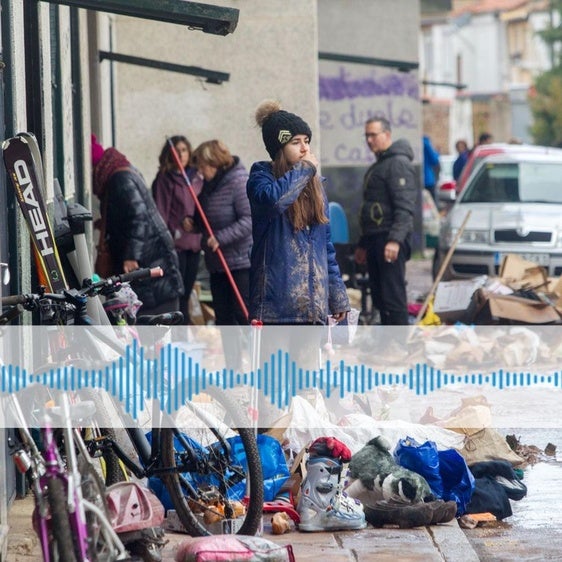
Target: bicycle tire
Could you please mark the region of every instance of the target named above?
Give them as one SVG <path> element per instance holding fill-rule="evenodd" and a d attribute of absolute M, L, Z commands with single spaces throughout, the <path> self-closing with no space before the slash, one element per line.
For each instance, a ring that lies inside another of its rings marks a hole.
<path fill-rule="evenodd" d="M 99 439 L 101 440 L 106 439 L 110 442 L 117 442 L 117 434 L 112 425 L 111 419 L 103 400 L 99 393 L 89 388 L 85 388 L 81 390 L 85 399 L 94 401 L 96 409 L 96 424 L 88 429 L 92 434 L 83 440 L 88 446 L 88 441 Z M 110 447 L 104 447 L 102 450 L 103 465 L 102 470 L 105 486 L 108 487 L 116 483 L 128 480 L 128 476 L 125 468 L 116 454 Z"/>
<path fill-rule="evenodd" d="M 69 520 L 66 499 L 66 492 L 64 484 L 59 478 L 49 478 L 47 482 L 47 496 L 51 518 L 50 527 L 50 531 L 52 539 L 50 547 L 53 549 L 53 560 L 60 562 L 78 562 L 76 557 L 74 541 Z"/>
<path fill-rule="evenodd" d="M 245 482 L 249 481 L 250 493 L 247 499 L 246 508 L 241 525 L 237 530 L 237 534 L 255 535 L 261 524 L 263 501 L 263 473 L 255 435 L 244 416 L 239 404 L 218 388 L 210 387 L 203 393 L 213 399 L 213 406 L 220 407 L 225 416 L 221 421 L 231 429 L 236 429 L 241 441 L 247 462 L 244 468 L 238 462 L 226 457 L 221 447 L 207 448 L 207 454 L 202 456 L 199 466 L 200 471 L 189 471 L 190 477 L 197 479 L 210 472 L 216 474 L 214 467 L 225 462 L 236 471 L 244 470 Z M 188 533 L 194 536 L 202 536 L 214 534 L 221 534 L 225 532 L 221 527 L 204 521 L 204 513 L 211 511 L 202 499 L 205 489 L 200 483 L 195 488 L 196 498 L 189 494 L 187 487 L 182 482 L 183 476 L 179 473 L 178 462 L 182 453 L 176 450 L 174 430 L 170 428 L 162 428 L 161 456 L 164 468 L 172 467 L 174 471 L 165 473 L 162 478 L 175 508 L 178 517 Z M 219 486 L 229 487 L 228 477 L 223 473 L 219 479 Z M 191 438 L 195 438 L 193 429 L 178 428 L 178 430 Z M 196 396 L 189 405 L 191 413 L 197 415 L 192 405 L 198 403 Z M 231 505 L 221 492 L 220 501 L 225 505 Z M 199 439 L 197 441 L 204 446 L 208 445 Z M 236 518 L 236 527 L 240 523 L 240 518 Z M 201 512 L 195 514 L 194 509 Z M 200 420 L 205 424 L 207 420 Z"/>

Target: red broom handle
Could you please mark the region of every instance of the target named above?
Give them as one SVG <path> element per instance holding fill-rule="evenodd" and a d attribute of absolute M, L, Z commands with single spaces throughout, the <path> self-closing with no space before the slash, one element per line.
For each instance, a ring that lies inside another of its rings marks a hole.
<path fill-rule="evenodd" d="M 198 212 L 209 235 L 214 237 L 214 234 L 209 223 L 196 194 L 182 164 L 176 149 L 170 138 L 166 138 L 177 166 L 181 173 L 186 183 L 187 187 L 194 202 Z M 249 313 L 230 270 L 225 259 L 220 246 L 216 250 L 217 254 L 229 281 L 234 292 L 239 305 L 247 321 L 249 321 Z"/>

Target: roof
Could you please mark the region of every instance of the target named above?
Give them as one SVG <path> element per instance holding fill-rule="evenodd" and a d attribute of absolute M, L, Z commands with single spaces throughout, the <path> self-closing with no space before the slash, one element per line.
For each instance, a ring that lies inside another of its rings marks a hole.
<path fill-rule="evenodd" d="M 529 0 L 480 0 L 480 2 L 467 6 L 465 6 L 451 12 L 452 17 L 458 16 L 464 14 L 480 14 L 503 11 L 512 10 L 519 8 L 527 4 Z"/>

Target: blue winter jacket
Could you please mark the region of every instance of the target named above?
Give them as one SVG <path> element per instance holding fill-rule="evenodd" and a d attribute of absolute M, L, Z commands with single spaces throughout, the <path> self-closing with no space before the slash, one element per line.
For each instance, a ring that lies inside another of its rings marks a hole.
<path fill-rule="evenodd" d="M 252 166 L 247 186 L 247 191 L 252 213 L 253 244 L 251 257 L 249 313 L 251 319 L 258 319 L 267 324 L 326 324 L 329 315 L 349 310 L 349 302 L 336 260 L 334 247 L 332 243 L 329 224 L 313 225 L 296 233 L 286 212 L 315 173 L 315 169 L 307 163 L 299 163 L 278 180 L 273 175 L 271 162 L 257 162 Z M 325 207 L 328 214 L 328 204 L 326 200 Z"/>

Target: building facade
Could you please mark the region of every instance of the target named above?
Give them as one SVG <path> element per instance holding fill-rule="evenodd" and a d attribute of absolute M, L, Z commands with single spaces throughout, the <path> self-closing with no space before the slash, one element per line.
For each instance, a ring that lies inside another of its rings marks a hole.
<path fill-rule="evenodd" d="M 541 0 L 453 0 L 448 9 L 437 13 L 427 11 L 422 16 L 420 35 L 420 72 L 424 83 L 422 97 L 425 102 L 424 109 L 426 124 L 435 123 L 435 131 L 447 131 L 447 136 L 442 135 L 441 147 L 443 152 L 454 152 L 455 140 L 463 137 L 471 144 L 483 130 L 491 132 L 496 140 L 506 142 L 513 140 L 532 142 L 529 130 L 532 118 L 527 101 L 527 95 L 536 76 L 551 67 L 551 61 L 547 48 L 538 33 L 552 22 L 549 3 Z M 438 114 L 447 118 L 435 118 Z"/>
<path fill-rule="evenodd" d="M 91 187 L 90 136 L 93 131 L 105 147 L 113 145 L 127 155 L 150 183 L 156 173 L 159 153 L 168 135 L 185 134 L 194 145 L 213 138 L 221 138 L 249 169 L 253 161 L 268 159 L 254 116 L 257 105 L 267 97 L 280 100 L 284 108 L 302 116 L 311 125 L 313 150 L 321 157 L 331 196 L 349 198 L 348 214 L 352 225 L 361 196 L 361 177 L 370 161 L 362 134 L 364 120 L 371 114 L 383 114 L 393 121 L 395 135 L 408 137 L 419 156 L 421 132 L 417 70 L 418 52 L 419 2 L 401 0 L 215 0 L 212 5 L 170 0 L 166 2 L 117 0 L 0 0 L 0 25 L 2 58 L 0 122 L 3 140 L 25 130 L 38 138 L 46 180 L 45 196 L 52 215 L 55 181 L 59 182 L 66 202 L 78 202 L 98 213 Z M 2 271 L 10 270 L 11 281 L 0 284 L 0 293 L 32 292 L 37 285 L 28 234 L 6 173 L 0 175 L 0 260 Z M 0 553 L 5 552 L 6 510 L 15 493 L 11 470 L 0 481 Z M 350 88 L 339 100 L 324 86 L 350 83 Z M 95 235 L 90 224 L 86 234 L 93 251 Z"/>

